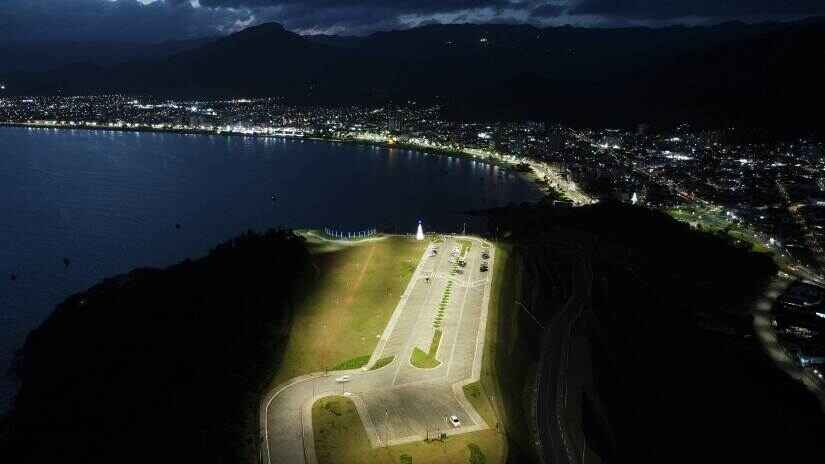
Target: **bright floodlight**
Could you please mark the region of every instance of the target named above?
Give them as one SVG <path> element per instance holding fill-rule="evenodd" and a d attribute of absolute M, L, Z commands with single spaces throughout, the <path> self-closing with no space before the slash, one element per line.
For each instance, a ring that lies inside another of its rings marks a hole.
<path fill-rule="evenodd" d="M 416 234 L 416 239 L 419 240 L 424 240 L 424 235 L 422 225 L 422 223 L 419 219 L 418 224 L 418 226 Z"/>

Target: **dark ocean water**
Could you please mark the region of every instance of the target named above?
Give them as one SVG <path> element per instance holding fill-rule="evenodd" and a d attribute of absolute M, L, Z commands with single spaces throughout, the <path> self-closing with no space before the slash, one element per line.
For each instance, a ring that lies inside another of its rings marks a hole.
<path fill-rule="evenodd" d="M 419 219 L 427 230 L 460 231 L 466 221 L 468 233 L 482 225 L 462 211 L 537 199 L 539 195 L 528 183 L 493 166 L 464 159 L 432 155 L 406 150 L 390 150 L 358 145 L 295 140 L 103 131 L 0 128 L 0 369 L 4 374 L 11 368 L 14 351 L 23 344 L 26 334 L 44 320 L 59 301 L 108 277 L 142 266 L 162 266 L 205 254 L 212 246 L 249 229 L 262 230 L 273 227 L 333 227 L 349 232 L 373 227 L 412 234 Z M 0 411 L 7 409 L 14 395 L 14 377 L 5 374 L 0 381 Z"/>

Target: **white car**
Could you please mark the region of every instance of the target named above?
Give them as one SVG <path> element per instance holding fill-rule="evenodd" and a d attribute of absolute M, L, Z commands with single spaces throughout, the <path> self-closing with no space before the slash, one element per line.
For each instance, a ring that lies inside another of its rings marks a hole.
<path fill-rule="evenodd" d="M 343 383 L 347 382 L 352 378 L 348 375 L 343 375 L 343 376 L 336 378 L 335 381 L 339 383 Z"/>
<path fill-rule="evenodd" d="M 448 418 L 448 422 L 455 428 L 460 427 L 461 423 L 458 417 L 454 415 L 452 415 Z"/>

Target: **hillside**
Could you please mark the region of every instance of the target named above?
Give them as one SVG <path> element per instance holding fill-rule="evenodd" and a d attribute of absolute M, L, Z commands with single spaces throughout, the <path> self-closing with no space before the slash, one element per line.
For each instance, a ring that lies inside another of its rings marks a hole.
<path fill-rule="evenodd" d="M 205 45 L 215 39 L 210 37 L 200 39 L 174 40 L 151 44 L 92 41 L 9 41 L 0 40 L 0 75 L 16 72 L 25 73 L 45 72 L 75 64 L 92 63 L 101 66 L 113 66 L 131 61 L 144 60 L 155 60 Z"/>
<path fill-rule="evenodd" d="M 508 234 L 521 268 L 512 273 L 513 298 L 531 310 L 551 337 L 545 335 L 520 306 L 512 304 L 511 322 L 498 336 L 508 349 L 499 363 L 503 366 L 523 366 L 502 377 L 509 417 L 532 417 L 533 400 L 525 401 L 522 393 L 539 374 L 539 421 L 546 458 L 558 463 L 568 460 L 556 425 L 560 416 L 567 434 L 567 448 L 613 462 L 720 461 L 772 462 L 784 460 L 799 461 L 824 451 L 817 432 L 825 426 L 825 417 L 814 396 L 775 366 L 753 333 L 751 307 L 777 270 L 768 256 L 738 247 L 722 236 L 697 231 L 658 212 L 615 204 L 604 204 L 563 210 L 538 207 L 505 208 L 492 213 L 493 229 Z M 513 450 L 524 449 L 529 442 L 514 436 Z M 564 391 L 564 408 L 555 408 L 557 392 Z M 549 415 L 543 415 L 541 405 L 549 405 Z M 517 455 L 510 462 L 527 461 Z"/>
<path fill-rule="evenodd" d="M 162 269 L 141 269 L 107 280 L 64 301 L 44 323 L 30 334 L 19 354 L 17 373 L 21 384 L 4 439 L 0 443 L 0 455 L 15 463 L 38 463 L 58 461 L 93 463 L 124 462 L 255 462 L 258 436 L 257 417 L 260 398 L 278 365 L 287 336 L 291 312 L 309 258 L 303 240 L 287 232 L 272 231 L 262 235 L 250 233 L 216 247 L 207 257 Z"/>

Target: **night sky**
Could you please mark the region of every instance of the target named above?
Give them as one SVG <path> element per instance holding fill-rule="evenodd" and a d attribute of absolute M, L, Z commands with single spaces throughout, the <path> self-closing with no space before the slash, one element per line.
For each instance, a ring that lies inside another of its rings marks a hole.
<path fill-rule="evenodd" d="M 755 21 L 799 19 L 808 16 L 825 15 L 825 1 L 821 0 L 424 0 L 53 0 L 0 0 L 0 40 L 109 40 L 125 42 L 152 42 L 226 34 L 261 22 L 276 21 L 295 32 L 361 35 L 378 30 L 401 29 L 432 23 L 527 23 L 536 25 L 625 26 L 640 25 L 651 26 L 711 24 L 731 20 Z"/>

